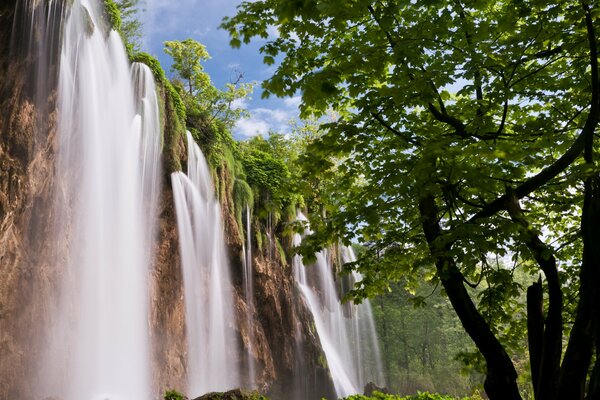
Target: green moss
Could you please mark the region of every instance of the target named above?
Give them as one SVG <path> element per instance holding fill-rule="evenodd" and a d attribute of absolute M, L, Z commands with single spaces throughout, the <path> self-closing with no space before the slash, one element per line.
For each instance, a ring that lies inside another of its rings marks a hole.
<path fill-rule="evenodd" d="M 131 62 L 137 62 L 142 63 L 148 66 L 154 75 L 155 81 L 159 83 L 164 84 L 167 80 L 164 70 L 161 65 L 157 58 L 147 53 L 143 52 L 139 52 L 132 55 Z"/>
<path fill-rule="evenodd" d="M 245 238 L 243 227 L 243 215 L 248 205 L 252 210 L 254 203 L 254 197 L 253 192 L 248 183 L 241 179 L 235 179 L 233 187 L 233 202 L 235 210 L 236 216 L 236 220 L 240 229 L 239 228 L 240 236 L 240 240 L 243 242 Z"/>
<path fill-rule="evenodd" d="M 169 80 L 165 80 L 164 85 L 167 92 L 172 102 L 176 112 L 181 121 L 186 121 L 186 108 L 182 100 L 180 95 Z"/>
<path fill-rule="evenodd" d="M 182 167 L 179 146 L 185 136 L 185 126 L 182 119 L 177 111 L 173 98 L 168 89 L 168 84 L 163 86 L 165 93 L 164 99 L 165 103 L 165 118 L 166 116 L 164 146 L 163 152 L 165 156 L 166 164 L 165 166 L 168 173 L 182 170 Z"/>
<path fill-rule="evenodd" d="M 259 230 L 255 230 L 255 236 L 257 247 L 261 252 L 263 249 L 263 238 L 262 234 Z"/>
<path fill-rule="evenodd" d="M 279 255 L 279 260 L 282 266 L 284 266 L 284 267 L 288 265 L 287 262 L 286 255 L 285 251 L 278 238 L 276 236 L 275 239 L 275 243 L 277 251 L 278 257 Z"/>
<path fill-rule="evenodd" d="M 317 360 L 319 365 L 324 369 L 328 369 L 328 364 L 326 359 L 324 355 L 323 354 L 319 354 L 318 360 Z"/>

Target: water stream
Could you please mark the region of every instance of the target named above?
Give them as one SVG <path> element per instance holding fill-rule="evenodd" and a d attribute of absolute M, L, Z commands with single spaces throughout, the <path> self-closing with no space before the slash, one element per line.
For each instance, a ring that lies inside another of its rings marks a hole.
<path fill-rule="evenodd" d="M 345 313 L 337 288 L 334 271 L 327 249 L 316 254 L 316 264 L 305 267 L 300 256 L 295 256 L 293 262 L 294 276 L 314 319 L 317 332 L 326 357 L 337 395 L 343 397 L 362 392 L 365 385 L 370 381 L 382 385 L 383 376 L 376 335 L 370 305 L 366 302 L 358 306 L 352 304 L 350 313 Z M 295 246 L 300 245 L 302 238 L 300 234 L 296 234 L 293 241 Z M 352 254 L 350 248 L 344 248 L 348 263 Z M 306 222 L 306 217 L 299 212 L 298 220 Z"/>
<path fill-rule="evenodd" d="M 244 254 L 244 288 L 247 311 L 246 318 L 248 340 L 247 351 L 247 379 L 246 388 L 255 388 L 256 384 L 256 369 L 253 352 L 254 334 L 254 302 L 253 273 L 251 227 L 251 210 L 248 204 L 246 208 L 245 229 L 246 243 L 243 248 Z"/>
<path fill-rule="evenodd" d="M 172 173 L 172 183 L 175 202 L 182 260 L 188 343 L 188 393 L 190 398 L 212 391 L 223 391 L 239 387 L 240 383 L 238 344 L 235 335 L 234 328 L 237 324 L 233 307 L 233 292 L 222 226 L 220 205 L 214 193 L 211 174 L 205 159 L 200 149 L 188 131 L 187 135 L 188 165 L 187 175 L 181 172 Z"/>
<path fill-rule="evenodd" d="M 75 0 L 68 11 L 63 25 L 58 84 L 57 177 L 57 192 L 56 213 L 63 222 L 56 228 L 57 247 L 68 243 L 66 269 L 63 290 L 62 317 L 57 330 L 65 335 L 60 338 L 66 351 L 65 369 L 55 365 L 46 367 L 55 370 L 46 381 L 59 380 L 51 385 L 55 395 L 66 400 L 96 399 L 127 400 L 149 399 L 151 394 L 148 319 L 148 284 L 159 182 L 160 128 L 156 91 L 152 74 L 146 66 L 136 64 L 131 67 L 118 32 L 106 30 L 100 2 L 92 0 Z"/>

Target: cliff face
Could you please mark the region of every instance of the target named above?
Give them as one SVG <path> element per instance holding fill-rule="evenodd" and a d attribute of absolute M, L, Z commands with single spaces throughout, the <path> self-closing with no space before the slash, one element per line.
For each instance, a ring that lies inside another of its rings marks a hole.
<path fill-rule="evenodd" d="M 38 393 L 39 386 L 51 387 L 53 383 L 43 382 L 38 374 L 49 361 L 44 350 L 55 319 L 59 317 L 60 285 L 66 274 L 63 261 L 68 253 L 68 236 L 57 237 L 60 216 L 55 215 L 55 202 L 61 203 L 60 184 L 55 178 L 56 100 L 56 76 L 58 36 L 49 25 L 38 22 L 31 37 L 21 33 L 28 31 L 19 22 L 14 26 L 15 14 L 21 13 L 20 21 L 32 15 L 30 7 L 44 7 L 46 2 L 25 2 L 6 0 L 0 3 L 0 137 L 0 399 L 39 400 L 52 393 Z M 332 386 L 310 315 L 296 293 L 291 268 L 254 250 L 255 311 L 252 315 L 254 331 L 250 336 L 246 330 L 247 308 L 242 287 L 242 245 L 232 203 L 226 195 L 221 202 L 236 292 L 234 303 L 240 323 L 236 328 L 241 346 L 247 348 L 251 341 L 260 389 L 271 394 L 276 399 L 288 399 L 297 387 L 295 399 L 334 397 Z M 186 367 L 187 358 L 185 312 L 177 230 L 169 174 L 164 172 L 152 271 L 150 325 L 153 350 L 153 379 L 157 395 L 168 389 L 185 390 L 187 386 Z M 174 148 L 165 149 L 165 165 L 169 164 L 173 153 L 184 154 L 183 141 L 171 130 L 173 111 L 165 101 L 165 142 Z M 227 182 L 225 170 L 221 169 L 220 180 Z M 23 48 L 41 50 L 32 52 L 15 51 Z M 60 376 L 60 365 L 52 365 L 56 372 Z M 240 359 L 241 365 L 245 367 L 247 360 Z"/>
<path fill-rule="evenodd" d="M 291 264 L 284 265 L 277 255 L 277 250 L 266 246 L 260 251 L 253 239 L 253 261 L 254 311 L 251 315 L 254 330 L 251 335 L 247 331 L 247 307 L 243 285 L 243 250 L 233 205 L 229 196 L 224 196 L 221 200 L 225 228 L 236 293 L 235 304 L 239 323 L 237 329 L 244 348 L 252 348 L 259 390 L 275 399 L 305 399 L 336 398 L 333 386 L 311 315 L 295 285 Z M 227 185 L 230 181 L 227 177 L 227 169 L 219 168 L 219 181 Z M 231 193 L 232 187 L 224 187 L 224 193 Z"/>
<path fill-rule="evenodd" d="M 32 383 L 43 345 L 35 334 L 49 325 L 49 317 L 57 301 L 56 290 L 59 275 L 51 260 L 60 255 L 61 243 L 51 236 L 54 174 L 54 150 L 53 145 L 56 128 L 56 115 L 54 111 L 55 91 L 50 89 L 55 76 L 55 68 L 46 61 L 48 85 L 42 88 L 36 84 L 35 67 L 46 54 L 39 53 L 27 54 L 17 51 L 11 51 L 11 42 L 17 46 L 33 44 L 32 39 L 22 34 L 12 35 L 14 15 L 24 9 L 18 9 L 16 0 L 8 0 L 0 3 L 0 98 L 0 379 L 0 399 L 29 399 L 35 389 Z M 34 29 L 33 36 L 41 33 Z"/>

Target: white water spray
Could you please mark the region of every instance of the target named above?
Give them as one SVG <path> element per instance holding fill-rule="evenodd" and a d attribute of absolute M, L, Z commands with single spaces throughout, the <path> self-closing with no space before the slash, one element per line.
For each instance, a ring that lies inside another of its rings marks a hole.
<path fill-rule="evenodd" d="M 172 180 L 181 250 L 185 298 L 188 345 L 188 380 L 189 394 L 190 398 L 212 391 L 225 391 L 239 386 L 238 353 L 238 345 L 234 333 L 236 322 L 233 307 L 233 290 L 225 248 L 220 206 L 215 196 L 212 183 L 212 178 L 205 159 L 200 149 L 188 131 L 187 135 L 188 157 L 188 175 L 178 172 L 172 174 Z"/>
<path fill-rule="evenodd" d="M 57 228 L 57 239 L 63 246 L 66 240 L 69 248 L 67 257 L 62 306 L 63 317 L 56 331 L 65 335 L 50 342 L 65 341 L 61 348 L 67 351 L 65 369 L 53 364 L 54 371 L 45 378 L 55 393 L 45 393 L 67 400 L 95 399 L 126 400 L 145 400 L 151 396 L 148 322 L 148 284 L 159 182 L 160 128 L 154 82 L 150 70 L 141 64 L 130 67 L 121 38 L 115 31 L 106 32 L 101 16 L 103 11 L 97 0 L 74 0 L 63 25 L 58 88 L 57 197 L 56 214 L 64 223 Z"/>
<path fill-rule="evenodd" d="M 381 384 L 382 380 L 381 365 L 378 345 L 369 303 L 351 307 L 364 311 L 353 310 L 347 318 L 344 314 L 344 308 L 340 301 L 334 278 L 334 272 L 330 262 L 327 249 L 316 254 L 316 262 L 314 266 L 305 267 L 300 256 L 295 256 L 293 262 L 294 275 L 315 321 L 315 325 L 326 357 L 337 395 L 343 397 L 360 393 L 366 384 L 371 381 Z M 301 244 L 301 235 L 295 234 L 293 243 L 295 247 Z M 298 217 L 299 221 L 307 221 L 305 216 L 299 212 Z M 366 364 L 367 358 L 374 361 Z"/>

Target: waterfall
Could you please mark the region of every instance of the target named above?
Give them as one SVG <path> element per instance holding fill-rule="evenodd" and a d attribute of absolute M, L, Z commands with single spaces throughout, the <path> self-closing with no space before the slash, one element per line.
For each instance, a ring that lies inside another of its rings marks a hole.
<path fill-rule="evenodd" d="M 187 135 L 188 165 L 187 175 L 181 172 L 172 173 L 172 182 L 176 211 L 182 261 L 188 344 L 188 385 L 190 398 L 212 391 L 225 391 L 239 386 L 238 355 L 238 345 L 233 328 L 237 325 L 233 305 L 233 289 L 225 247 L 220 205 L 215 196 L 212 183 L 212 178 L 205 159 L 200 149 L 188 131 Z"/>
<path fill-rule="evenodd" d="M 362 392 L 365 385 L 370 381 L 382 384 L 381 363 L 370 305 L 366 302 L 358 306 L 353 305 L 349 316 L 345 316 L 344 307 L 340 301 L 334 277 L 334 271 L 330 261 L 328 251 L 323 250 L 316 254 L 316 262 L 314 266 L 305 267 L 300 256 L 294 256 L 293 267 L 295 279 L 313 316 L 321 344 L 326 357 L 337 395 L 343 397 Z M 302 238 L 300 234 L 295 234 L 293 242 L 294 246 L 300 245 Z M 298 220 L 306 222 L 306 217 L 298 212 Z M 344 249 L 350 262 L 351 249 Z M 356 274 L 355 279 L 361 279 Z"/>
<path fill-rule="evenodd" d="M 358 366 L 358 381 L 363 389 L 368 382 L 373 382 L 381 386 L 385 386 L 385 378 L 377 334 L 371 305 L 369 299 L 364 299 L 361 304 L 350 304 L 351 308 L 353 325 L 355 365 Z M 341 246 L 341 258 L 343 263 L 351 263 L 356 261 L 356 256 L 352 248 L 347 246 Z M 352 270 L 351 279 L 352 284 L 356 284 L 362 280 L 362 274 Z"/>
<path fill-rule="evenodd" d="M 247 351 L 248 381 L 246 386 L 253 389 L 256 385 L 256 376 L 253 350 L 254 336 L 254 326 L 253 322 L 254 306 L 253 274 L 252 255 L 251 224 L 251 212 L 250 205 L 246 205 L 246 244 L 244 247 L 244 287 L 247 310 L 246 317 L 248 341 Z"/>
<path fill-rule="evenodd" d="M 68 10 L 63 24 L 58 82 L 58 116 L 56 146 L 56 218 L 59 222 L 55 233 L 56 247 L 69 247 L 64 259 L 57 260 L 65 269 L 58 322 L 50 334 L 48 354 L 41 390 L 65 400 L 97 399 L 124 400 L 146 400 L 151 396 L 148 315 L 148 285 L 159 183 L 160 128 L 158 106 L 152 74 L 147 67 L 139 64 L 130 66 L 121 38 L 116 31 L 106 31 L 101 2 L 93 0 L 75 0 Z M 64 366 L 55 363 L 58 353 L 63 358 Z"/>

